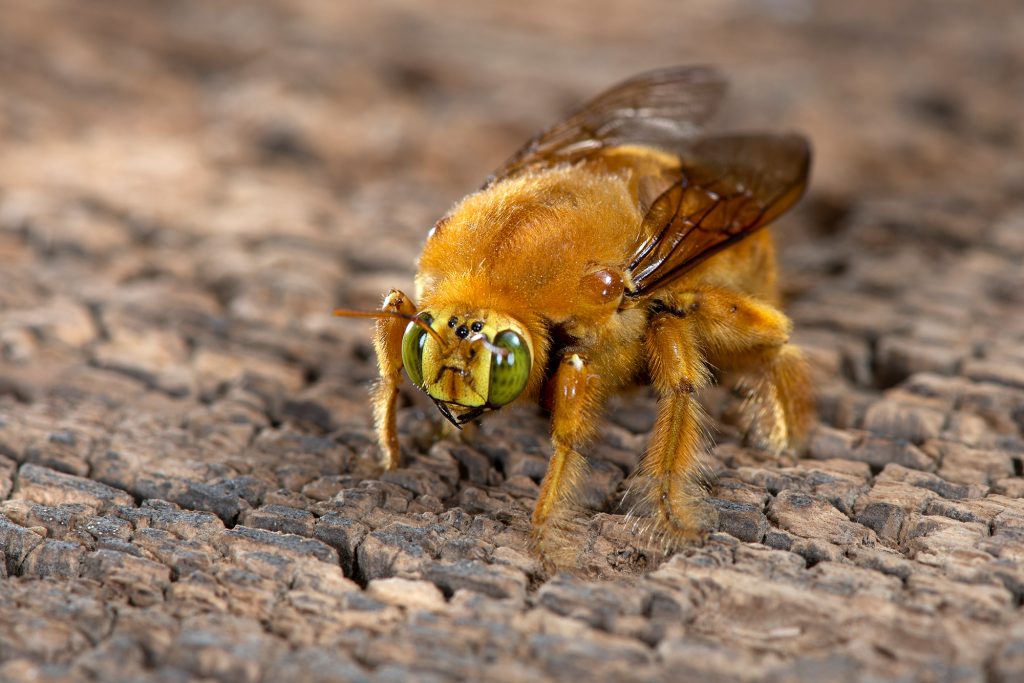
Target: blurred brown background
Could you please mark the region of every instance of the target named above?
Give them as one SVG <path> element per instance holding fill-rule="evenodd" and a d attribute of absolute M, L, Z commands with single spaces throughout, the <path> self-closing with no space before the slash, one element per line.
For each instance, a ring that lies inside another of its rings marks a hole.
<path fill-rule="evenodd" d="M 764 0 L 451 2 L 0 0 L 0 680 L 538 680 L 574 677 L 616 680 L 858 680 L 1011 681 L 1024 677 L 1024 478 L 1024 153 L 1024 11 L 1016 0 L 978 2 Z M 708 392 L 718 443 L 708 459 L 720 529 L 707 540 L 662 559 L 625 528 L 617 501 L 649 433 L 654 402 L 645 392 L 618 401 L 593 456 L 576 574 L 550 577 L 528 549 L 528 517 L 548 455 L 545 418 L 528 410 L 488 420 L 475 442 L 438 439 L 436 415 L 411 393 L 400 417 L 408 468 L 378 477 L 365 386 L 374 375 L 367 324 L 330 318 L 334 305 L 373 308 L 390 286 L 408 288 L 425 230 L 530 135 L 609 84 L 651 67 L 690 63 L 718 63 L 733 81 L 718 127 L 803 131 L 815 146 L 810 194 L 778 228 L 789 310 L 816 366 L 821 417 L 807 453 L 774 459 L 742 447 L 727 391 Z"/>

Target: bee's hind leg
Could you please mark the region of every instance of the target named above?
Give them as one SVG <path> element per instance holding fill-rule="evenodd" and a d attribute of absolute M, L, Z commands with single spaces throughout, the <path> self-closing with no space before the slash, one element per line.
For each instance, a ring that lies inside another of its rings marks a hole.
<path fill-rule="evenodd" d="M 766 359 L 762 359 L 744 371 L 738 387 L 746 393 L 741 411 L 747 422 L 746 442 L 754 447 L 777 454 L 788 448 L 800 448 L 805 444 L 808 432 L 814 416 L 814 405 L 806 361 L 800 347 L 787 343 L 780 347 Z"/>
<path fill-rule="evenodd" d="M 792 324 L 780 310 L 770 304 L 741 293 L 725 289 L 711 289 L 682 297 L 685 307 L 698 306 L 692 316 L 699 342 L 707 352 L 710 363 L 721 369 L 740 373 L 748 393 L 744 412 L 749 422 L 748 440 L 758 447 L 777 454 L 787 448 L 802 446 L 814 417 L 814 405 L 808 368 L 802 350 L 788 342 Z"/>
<path fill-rule="evenodd" d="M 380 378 L 372 390 L 372 402 L 375 425 L 381 450 L 381 464 L 386 471 L 399 467 L 401 458 L 396 425 L 396 410 L 398 388 L 402 380 L 402 340 L 407 321 L 396 317 L 383 317 L 377 319 L 373 343 L 376 353 Z M 395 312 L 407 315 L 415 315 L 416 308 L 408 296 L 393 288 L 385 298 L 382 308 L 384 312 Z"/>

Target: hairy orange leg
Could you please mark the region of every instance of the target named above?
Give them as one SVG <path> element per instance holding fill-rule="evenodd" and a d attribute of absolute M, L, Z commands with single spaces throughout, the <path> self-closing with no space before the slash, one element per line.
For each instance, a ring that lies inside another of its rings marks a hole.
<path fill-rule="evenodd" d="M 795 345 L 787 343 L 778 350 L 769 366 L 768 380 L 782 408 L 788 433 L 788 445 L 792 447 L 801 447 L 806 444 L 808 433 L 814 421 L 816 409 L 807 361 L 801 349 Z"/>
<path fill-rule="evenodd" d="M 387 471 L 399 467 L 401 458 L 396 425 L 396 406 L 399 386 L 402 380 L 402 338 L 408 322 L 400 317 L 383 317 L 377 319 L 373 343 L 376 352 L 380 378 L 373 388 L 372 400 L 375 425 L 381 447 L 381 464 Z M 416 314 L 416 308 L 408 297 L 399 290 L 392 289 L 384 300 L 382 311 L 412 315 Z"/>
<path fill-rule="evenodd" d="M 747 440 L 754 446 L 773 453 L 780 453 L 788 447 L 798 448 L 805 444 L 807 435 L 814 418 L 815 408 L 806 360 L 800 347 L 787 343 L 767 351 L 756 351 L 730 359 L 742 374 L 740 387 L 748 391 L 743 411 L 748 421 Z"/>
<path fill-rule="evenodd" d="M 641 464 L 640 474 L 648 478 L 647 500 L 664 532 L 675 538 L 695 535 L 701 529 L 696 513 L 699 496 L 694 488 L 699 459 L 704 446 L 702 411 L 695 394 L 710 382 L 692 322 L 686 316 L 669 313 L 658 313 L 651 321 L 646 342 L 652 383 L 658 395 L 658 413 L 650 446 Z"/>
<path fill-rule="evenodd" d="M 599 378 L 583 355 L 571 352 L 563 357 L 553 379 L 554 387 L 551 424 L 554 450 L 541 486 L 532 519 L 534 539 L 542 556 L 549 560 L 551 548 L 558 544 L 549 544 L 547 536 L 556 517 L 571 510 L 574 496 L 585 470 L 585 460 L 579 450 L 596 434 L 598 427 L 598 414 L 604 396 Z"/>
<path fill-rule="evenodd" d="M 758 446 L 779 453 L 788 446 L 797 446 L 804 441 L 813 419 L 814 405 L 806 361 L 800 349 L 788 342 L 792 323 L 781 311 L 769 304 L 744 294 L 726 289 L 709 289 L 677 295 L 673 302 L 692 322 L 698 341 L 711 364 L 722 369 L 741 372 L 747 379 L 751 390 L 747 410 L 754 438 Z"/>

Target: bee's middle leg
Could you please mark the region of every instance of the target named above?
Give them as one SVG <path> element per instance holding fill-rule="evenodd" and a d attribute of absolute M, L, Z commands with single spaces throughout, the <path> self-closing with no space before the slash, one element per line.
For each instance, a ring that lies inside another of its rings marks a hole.
<path fill-rule="evenodd" d="M 380 378 L 372 390 L 372 402 L 375 425 L 381 450 L 381 465 L 387 470 L 396 469 L 400 463 L 400 452 L 396 424 L 396 413 L 398 388 L 402 381 L 401 372 L 403 366 L 401 349 L 404 331 L 408 323 L 401 318 L 385 317 L 377 320 L 373 343 L 376 352 Z M 385 298 L 381 311 L 411 315 L 416 314 L 416 309 L 410 298 L 400 291 L 393 289 Z"/>
<path fill-rule="evenodd" d="M 676 539 L 695 536 L 704 529 L 697 509 L 700 498 L 696 476 L 699 470 L 699 456 L 704 448 L 703 412 L 695 394 L 710 381 L 692 320 L 672 313 L 658 313 L 650 322 L 646 343 L 652 383 L 658 395 L 658 413 L 650 445 L 638 473 L 649 481 L 644 494 L 661 532 L 667 533 L 669 543 Z"/>
<path fill-rule="evenodd" d="M 551 422 L 552 438 L 554 449 L 544 477 L 532 517 L 533 536 L 537 549 L 545 561 L 562 564 L 554 555 L 561 539 L 557 538 L 559 517 L 572 511 L 575 495 L 587 466 L 580 450 L 596 434 L 598 427 L 597 419 L 604 397 L 601 381 L 583 354 L 569 353 L 563 357 L 554 378 L 554 391 Z"/>

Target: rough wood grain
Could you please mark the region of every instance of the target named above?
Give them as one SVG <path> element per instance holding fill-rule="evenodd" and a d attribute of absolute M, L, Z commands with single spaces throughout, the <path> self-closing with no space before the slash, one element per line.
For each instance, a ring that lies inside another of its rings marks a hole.
<path fill-rule="evenodd" d="M 1024 30 L 1016 3 L 816 2 L 447 3 L 430 10 L 415 3 L 41 0 L 4 5 L 0 25 L 0 681 L 566 681 L 1014 681 L 1024 679 L 1024 189 Z M 706 392 L 718 442 L 707 458 L 719 528 L 707 541 L 661 558 L 631 532 L 618 501 L 651 429 L 655 403 L 645 391 L 616 399 L 591 459 L 576 574 L 547 575 L 528 550 L 529 515 L 549 453 L 545 418 L 530 411 L 493 416 L 466 442 L 446 435 L 429 403 L 407 393 L 398 420 L 407 467 L 378 476 L 366 389 L 374 374 L 367 324 L 330 318 L 334 305 L 368 308 L 391 286 L 407 287 L 426 228 L 528 136 L 573 102 L 628 74 L 661 64 L 721 62 L 736 81 L 724 121 L 735 127 L 804 130 L 816 144 L 815 177 L 808 198 L 778 229 L 789 309 L 814 363 L 821 418 L 805 453 L 774 457 L 743 447 L 728 391 Z"/>

